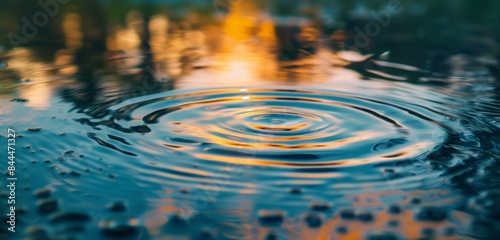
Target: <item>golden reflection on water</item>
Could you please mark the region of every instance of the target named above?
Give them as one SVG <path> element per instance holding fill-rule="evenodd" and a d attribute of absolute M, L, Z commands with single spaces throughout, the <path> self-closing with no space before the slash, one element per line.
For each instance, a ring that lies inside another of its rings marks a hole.
<path fill-rule="evenodd" d="M 79 15 L 75 13 L 71 13 L 71 14 L 66 15 L 63 21 L 62 25 L 63 31 L 65 38 L 65 43 L 67 48 L 70 49 L 77 49 L 83 46 L 83 34 L 81 30 L 81 20 Z"/>
<path fill-rule="evenodd" d="M 298 63 L 326 64 L 321 66 L 328 66 L 327 76 L 312 75 L 310 70 L 291 72 L 283 68 L 293 68 L 295 63 L 277 61 L 273 49 L 277 44 L 274 21 L 251 6 L 251 2 L 243 1 L 223 20 L 222 29 L 210 25 L 200 29 L 185 28 L 178 31 L 169 31 L 175 25 L 164 15 L 156 15 L 146 24 L 139 12 L 129 12 L 126 25 L 112 28 L 106 40 L 108 51 L 124 53 L 123 61 L 117 62 L 119 74 L 132 74 L 142 71 L 138 67 L 142 62 L 141 42 L 144 38 L 145 31 L 149 31 L 152 60 L 161 67 L 155 68 L 157 76 L 167 76 L 176 80 L 176 89 L 199 88 L 210 86 L 239 86 L 234 90 L 246 95 L 224 100 L 224 104 L 278 100 L 279 98 L 254 96 L 249 89 L 255 85 L 280 80 L 287 84 L 295 85 L 319 83 L 334 86 L 339 89 L 346 89 L 373 84 L 359 80 L 359 73 L 343 68 L 329 68 L 332 64 L 342 66 L 345 62 L 328 53 L 322 53 L 324 58 L 306 59 Z M 241 151 L 241 157 L 214 155 L 205 152 L 195 153 L 193 157 L 221 163 L 265 167 L 269 166 L 295 168 L 346 166 L 353 166 L 371 163 L 381 163 L 414 156 L 435 143 L 424 141 L 402 149 L 391 155 L 318 162 L 280 161 L 255 156 L 257 151 L 266 152 L 270 150 L 330 149 L 341 148 L 349 144 L 390 134 L 370 131 L 359 132 L 345 139 L 317 144 L 297 144 L 271 143 L 275 141 L 303 141 L 327 136 L 323 135 L 310 136 L 306 134 L 297 136 L 262 135 L 250 136 L 245 133 L 231 131 L 215 125 L 205 128 L 197 125 L 196 121 L 185 121 L 178 125 L 182 130 L 171 131 L 196 136 L 216 145 Z M 42 110 L 50 108 L 54 89 L 57 84 L 52 84 L 53 76 L 46 70 L 55 68 L 61 76 L 67 77 L 78 73 L 79 67 L 74 64 L 74 51 L 83 47 L 81 28 L 82 23 L 78 14 L 69 14 L 64 18 L 63 27 L 66 49 L 57 51 L 54 57 L 53 65 L 37 61 L 29 49 L 17 49 L 9 63 L 9 68 L 18 72 L 21 79 L 30 79 L 32 86 L 19 88 L 19 96 L 30 100 L 25 105 L 34 109 Z M 349 222 L 336 218 L 327 220 L 319 229 L 305 229 L 297 234 L 303 239 L 362 239 L 367 231 L 385 228 L 388 221 L 396 219 L 402 224 L 394 229 L 412 239 L 420 236 L 420 230 L 423 226 L 441 228 L 450 225 L 443 222 L 435 225 L 416 223 L 411 209 L 396 216 L 381 211 L 372 223 Z M 153 235 L 160 232 L 159 227 L 169 223 L 165 213 L 176 213 L 180 209 L 175 206 L 163 206 L 145 215 L 147 228 Z M 264 131 L 296 131 L 309 127 L 308 123 L 270 127 L 261 124 L 247 123 L 247 127 Z M 285 176 L 298 179 L 328 179 L 340 177 L 341 173 L 305 173 L 287 172 Z M 262 110 L 260 106 L 250 106 L 246 111 L 225 124 L 233 125 L 246 116 L 269 114 L 271 110 Z M 213 173 L 208 171 L 171 165 L 170 170 L 206 177 Z M 299 36 L 302 41 L 313 41 L 318 33 L 315 28 L 305 27 Z M 238 194 L 249 195 L 259 193 L 254 184 L 239 185 Z M 190 177 L 164 172 L 160 177 L 186 182 L 191 181 Z M 356 207 L 363 208 L 371 205 L 365 198 L 375 198 L 370 193 L 359 194 L 360 202 Z M 216 106 L 200 115 L 204 119 L 217 119 Z M 344 236 L 331 231 L 339 226 L 347 226 L 351 230 Z M 344 51 L 344 57 L 359 60 L 366 56 Z M 189 147 L 163 143 L 165 147 L 189 151 Z M 252 230 L 255 226 L 245 225 L 245 236 L 254 236 Z M 187 62 L 197 69 L 190 72 L 183 68 Z M 173 198 L 164 198 L 165 203 L 178 204 Z M 258 230 L 258 235 L 262 237 L 268 232 L 263 228 Z M 344 34 L 340 32 L 331 37 L 342 40 Z M 390 195 L 394 192 L 376 192 L 378 196 Z M 336 125 L 340 120 L 333 117 L 327 119 Z M 197 104 L 187 104 L 180 109 L 193 107 Z M 224 134 L 233 138 L 221 137 L 211 133 Z M 343 131 L 339 129 L 328 133 L 334 135 Z M 386 83 L 377 87 L 384 88 L 392 84 Z M 284 228 L 293 231 L 291 226 L 285 224 Z M 231 184 L 238 186 L 239 182 L 235 181 Z M 366 184 L 367 189 L 374 187 Z M 363 233 L 355 229 L 364 229 Z M 196 103 L 203 104 L 210 101 Z"/>

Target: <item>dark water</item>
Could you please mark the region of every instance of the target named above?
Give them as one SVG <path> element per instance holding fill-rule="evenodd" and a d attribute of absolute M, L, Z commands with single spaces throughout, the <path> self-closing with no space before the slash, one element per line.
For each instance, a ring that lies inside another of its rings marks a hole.
<path fill-rule="evenodd" d="M 257 21 L 266 8 L 252 3 L 226 4 L 227 10 L 216 9 L 214 22 L 199 20 L 197 25 L 136 11 L 128 14 L 125 23 L 108 26 L 106 38 L 99 43 L 84 28 L 86 15 L 74 13 L 64 15 L 62 40 L 45 42 L 34 40 L 25 46 L 10 48 L 6 42 L 0 50 L 0 115 L 2 143 L 7 146 L 8 128 L 16 131 L 16 233 L 11 233 L 3 226 L 0 237 L 11 239 L 497 239 L 500 213 L 499 171 L 499 132 L 498 47 L 495 36 L 467 33 L 473 40 L 446 43 L 444 38 L 437 47 L 432 41 L 405 41 L 405 33 L 388 27 L 381 30 L 394 34 L 397 44 L 383 37 L 366 49 L 357 46 L 348 26 L 363 26 L 368 23 L 348 17 L 344 28 L 329 30 L 309 20 L 282 25 L 279 11 Z M 2 163 L 2 221 L 8 221 L 8 173 L 6 156 Z M 433 8 L 426 4 L 405 8 L 414 11 Z M 404 13 L 397 25 L 412 19 Z M 292 8 L 270 6 L 275 10 Z"/>

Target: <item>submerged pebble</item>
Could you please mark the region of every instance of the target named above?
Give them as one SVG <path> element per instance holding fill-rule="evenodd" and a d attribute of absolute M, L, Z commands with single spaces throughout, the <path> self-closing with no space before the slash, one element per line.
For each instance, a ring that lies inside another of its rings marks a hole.
<path fill-rule="evenodd" d="M 126 207 L 125 202 L 121 201 L 117 201 L 115 202 L 114 202 L 109 205 L 108 204 L 108 209 L 113 212 L 121 212 L 126 211 Z"/>
<path fill-rule="evenodd" d="M 398 214 L 402 212 L 400 211 L 402 211 L 400 206 L 396 205 L 391 205 L 390 207 L 389 205 L 388 212 L 392 214 Z"/>
<path fill-rule="evenodd" d="M 139 228 L 139 222 L 137 219 L 133 218 L 128 218 L 119 217 L 115 218 L 111 218 L 106 220 L 100 221 L 99 226 L 104 234 L 107 235 L 114 237 L 129 237 L 133 235 L 138 232 Z"/>
<path fill-rule="evenodd" d="M 86 213 L 78 212 L 58 212 L 51 216 L 50 221 L 54 223 L 58 223 L 77 222 L 83 222 L 90 221 L 91 219 L 90 215 Z"/>
<path fill-rule="evenodd" d="M 48 188 L 44 188 L 42 189 L 36 190 L 34 193 L 35 196 L 39 198 L 46 198 L 50 197 L 50 196 L 52 192 L 52 190 Z"/>
<path fill-rule="evenodd" d="M 285 216 L 284 212 L 280 211 L 274 211 L 264 210 L 260 210 L 258 214 L 259 218 L 259 222 L 263 225 L 280 225 L 283 221 Z"/>
<path fill-rule="evenodd" d="M 322 224 L 322 220 L 321 216 L 317 214 L 314 214 L 310 213 L 312 214 L 307 214 L 304 219 L 308 227 L 313 228 L 317 228 L 321 226 Z"/>
<path fill-rule="evenodd" d="M 38 207 L 38 209 L 40 212 L 45 214 L 55 212 L 58 208 L 58 203 L 57 199 L 50 198 L 52 199 L 45 199 L 41 200 L 37 203 Z"/>
<path fill-rule="evenodd" d="M 303 191 L 299 188 L 291 188 L 290 190 L 289 188 L 289 193 L 294 194 L 299 194 Z"/>
<path fill-rule="evenodd" d="M 342 209 L 339 214 L 341 219 L 349 220 L 354 219 L 356 216 L 355 211 L 351 209 Z"/>
<path fill-rule="evenodd" d="M 442 221 L 446 219 L 447 217 L 447 212 L 445 209 L 438 207 L 421 207 L 416 214 L 416 218 L 417 220 L 426 221 Z"/>
<path fill-rule="evenodd" d="M 277 234 L 273 232 L 270 232 L 270 234 L 269 232 L 265 238 L 265 240 L 278 240 L 279 238 Z"/>
<path fill-rule="evenodd" d="M 373 214 L 368 212 L 362 212 L 358 214 L 357 213 L 357 217 L 360 221 L 365 222 L 370 222 L 374 220 Z"/>
<path fill-rule="evenodd" d="M 327 202 L 313 202 L 311 205 L 311 210 L 316 211 L 322 212 L 327 211 L 331 208 L 331 205 Z"/>

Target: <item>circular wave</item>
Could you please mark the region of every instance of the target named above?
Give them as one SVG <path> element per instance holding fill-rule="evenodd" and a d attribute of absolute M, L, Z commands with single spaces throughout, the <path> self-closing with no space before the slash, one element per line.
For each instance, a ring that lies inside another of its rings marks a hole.
<path fill-rule="evenodd" d="M 135 132 L 145 135 L 145 139 L 153 139 L 169 150 L 180 151 L 197 159 L 238 164 L 292 167 L 315 167 L 348 166 L 405 159 L 421 155 L 430 151 L 446 138 L 446 131 L 437 119 L 438 114 L 411 103 L 395 102 L 385 97 L 367 97 L 331 91 L 306 91 L 290 89 L 217 89 L 213 90 L 195 91 L 129 100 L 113 107 L 113 115 L 106 125 L 125 132 Z"/>

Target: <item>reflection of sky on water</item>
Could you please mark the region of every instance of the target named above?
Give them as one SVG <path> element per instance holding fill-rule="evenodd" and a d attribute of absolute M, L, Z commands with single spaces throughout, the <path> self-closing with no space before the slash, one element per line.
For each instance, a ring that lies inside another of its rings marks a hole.
<path fill-rule="evenodd" d="M 491 177 L 496 157 L 494 138 L 487 134 L 498 132 L 495 115 L 487 115 L 496 110 L 493 91 L 485 92 L 481 89 L 495 89 L 488 71 L 495 59 L 479 50 L 478 56 L 455 54 L 443 57 L 442 71 L 433 72 L 422 60 L 405 59 L 405 46 L 392 48 L 380 55 L 367 55 L 345 46 L 352 37 L 348 31 L 337 29 L 327 34 L 309 18 L 276 17 L 252 2 L 241 1 L 211 23 L 196 13 L 181 22 L 165 14 L 149 15 L 141 11 L 128 11 L 122 24 L 109 24 L 104 43 L 106 51 L 98 52 L 89 41 L 84 14 L 68 13 L 62 17 L 63 49 L 20 48 L 9 51 L 0 60 L 8 62 L 8 67 L 0 70 L 1 77 L 21 80 L 7 82 L 10 90 L 2 95 L 0 117 L 3 123 L 22 132 L 19 167 L 29 179 L 19 183 L 32 189 L 53 188 L 53 197 L 59 200 L 59 209 L 53 214 L 85 211 L 92 220 L 84 224 L 86 230 L 73 235 L 101 239 L 104 231 L 112 236 L 121 233 L 112 227 L 121 222 L 137 239 L 196 239 L 203 235 L 219 239 L 263 239 L 274 234 L 286 239 L 360 239 L 386 231 L 412 239 L 432 233 L 442 239 L 457 239 L 453 231 L 466 235 L 481 220 L 485 203 L 463 193 L 468 187 L 477 192 L 495 185 L 476 171 Z M 49 216 L 38 213 L 31 191 L 20 192 L 20 204 L 27 206 L 27 218 L 36 220 L 54 236 L 69 229 L 52 223 Z M 126 201 L 126 213 L 120 215 L 107 210 L 104 206 L 118 200 Z M 351 13 L 359 17 L 366 7 L 360 6 Z M 42 127 L 40 132 L 24 131 L 30 127 Z M 477 89 L 478 77 L 485 77 Z M 474 39 L 488 42 L 488 37 Z M 410 14 L 421 15 L 421 10 Z M 467 207 L 468 202 L 478 206 Z"/>

